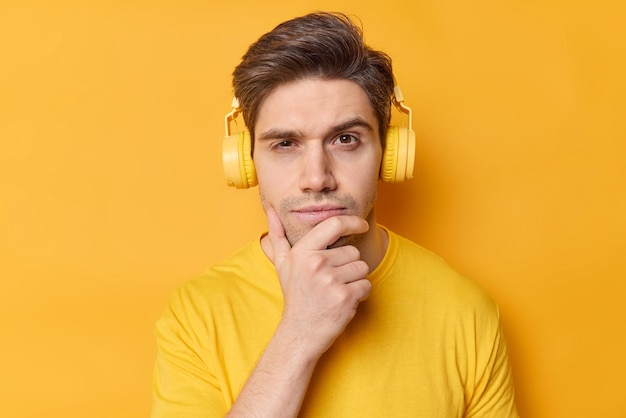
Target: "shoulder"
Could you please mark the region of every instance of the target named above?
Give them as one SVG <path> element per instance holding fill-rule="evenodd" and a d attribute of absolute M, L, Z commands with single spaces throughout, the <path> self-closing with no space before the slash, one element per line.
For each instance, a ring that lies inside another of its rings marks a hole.
<path fill-rule="evenodd" d="M 461 273 L 453 267 L 440 256 L 408 239 L 390 231 L 390 242 L 395 241 L 397 246 L 397 253 L 394 265 L 394 273 L 405 277 L 415 284 L 422 300 L 433 308 L 464 314 L 480 312 L 488 316 L 497 316 L 497 306 L 491 297 L 477 282 Z"/>
<path fill-rule="evenodd" d="M 269 260 L 265 257 L 260 247 L 258 240 L 254 240 L 223 261 L 210 266 L 200 275 L 184 283 L 174 290 L 169 299 L 168 307 L 172 310 L 195 310 L 206 311 L 222 306 L 231 305 L 238 299 L 249 298 L 258 293 L 265 293 L 274 294 L 278 284 L 273 266 Z"/>

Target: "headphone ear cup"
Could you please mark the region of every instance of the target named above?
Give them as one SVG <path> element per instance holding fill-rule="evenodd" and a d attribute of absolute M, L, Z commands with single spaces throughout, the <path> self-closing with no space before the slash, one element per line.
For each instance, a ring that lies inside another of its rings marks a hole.
<path fill-rule="evenodd" d="M 384 182 L 394 182 L 395 180 L 397 168 L 397 153 L 399 138 L 399 128 L 396 126 L 390 126 L 387 133 L 380 171 L 380 179 Z"/>
<path fill-rule="evenodd" d="M 401 182 L 406 179 L 413 178 L 413 174 L 415 158 L 415 132 L 404 127 L 390 126 L 388 130 L 382 161 L 380 176 L 381 180 L 385 182 Z"/>
<path fill-rule="evenodd" d="M 257 185 L 256 173 L 251 153 L 251 138 L 248 131 L 244 131 L 225 137 L 223 141 L 223 160 L 224 172 L 226 179 L 228 185 L 240 189 L 245 189 Z"/>

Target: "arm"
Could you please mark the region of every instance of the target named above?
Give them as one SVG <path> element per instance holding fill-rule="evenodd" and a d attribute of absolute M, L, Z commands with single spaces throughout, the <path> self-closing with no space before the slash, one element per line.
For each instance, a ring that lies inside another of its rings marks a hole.
<path fill-rule="evenodd" d="M 200 350 L 202 336 L 198 336 L 197 330 L 202 323 L 186 289 L 178 288 L 170 297 L 162 315 L 157 322 L 155 329 L 157 348 L 152 384 L 153 390 L 152 418 L 164 418 L 184 416 L 186 418 L 223 418 L 227 411 L 220 383 L 212 366 L 205 361 L 206 357 Z"/>
<path fill-rule="evenodd" d="M 358 250 L 351 246 L 325 249 L 341 236 L 363 233 L 368 229 L 367 222 L 356 216 L 337 216 L 321 222 L 292 247 L 286 239 L 284 230 L 274 209 L 270 208 L 268 212 L 270 252 L 270 257 L 276 268 L 285 299 L 285 305 L 282 318 L 272 339 L 229 413 L 228 417 L 293 417 L 297 416 L 317 362 L 355 315 L 358 304 L 368 296 L 371 288 L 370 282 L 364 279 L 369 270 L 367 264 L 361 260 Z"/>
<path fill-rule="evenodd" d="M 512 373 L 508 358 L 507 346 L 503 333 L 498 308 L 493 316 L 493 327 L 485 327 L 494 332 L 486 335 L 484 341 L 479 344 L 481 352 L 478 356 L 478 365 L 477 369 L 480 373 L 475 383 L 474 394 L 466 412 L 467 418 L 477 418 L 496 417 L 519 418 L 516 407 Z"/>

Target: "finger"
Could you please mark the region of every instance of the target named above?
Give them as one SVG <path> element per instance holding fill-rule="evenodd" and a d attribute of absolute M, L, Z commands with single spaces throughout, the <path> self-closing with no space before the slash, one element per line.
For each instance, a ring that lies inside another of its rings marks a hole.
<path fill-rule="evenodd" d="M 267 211 L 268 225 L 268 235 L 272 249 L 272 254 L 271 259 L 275 266 L 279 266 L 292 248 L 287 239 L 284 228 L 276 211 L 273 207 L 269 207 Z"/>
<path fill-rule="evenodd" d="M 367 279 L 361 279 L 352 282 L 348 284 L 355 292 L 355 294 L 359 303 L 367 299 L 370 295 L 372 286 L 370 281 Z"/>
<path fill-rule="evenodd" d="M 339 215 L 326 219 L 318 224 L 296 244 L 297 246 L 314 250 L 325 249 L 342 237 L 345 236 L 364 233 L 369 229 L 369 225 L 367 221 L 360 217 L 352 215 Z"/>
<path fill-rule="evenodd" d="M 341 266 L 355 261 L 360 260 L 360 251 L 355 247 L 351 245 L 344 245 L 346 246 L 337 247 L 330 249 L 322 250 L 332 266 L 335 267 Z"/>
<path fill-rule="evenodd" d="M 368 275 L 369 271 L 369 266 L 364 261 L 360 260 L 356 260 L 336 267 L 333 270 L 333 276 L 337 281 L 342 283 L 347 284 L 358 281 L 364 279 Z"/>

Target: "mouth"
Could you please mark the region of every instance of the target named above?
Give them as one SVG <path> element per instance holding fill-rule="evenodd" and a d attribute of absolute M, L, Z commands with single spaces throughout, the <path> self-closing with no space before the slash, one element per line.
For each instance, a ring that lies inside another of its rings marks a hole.
<path fill-rule="evenodd" d="M 322 205 L 318 206 L 309 206 L 291 211 L 293 215 L 300 220 L 307 223 L 316 224 L 321 222 L 331 217 L 340 215 L 347 214 L 347 209 L 343 207 L 328 205 Z"/>

